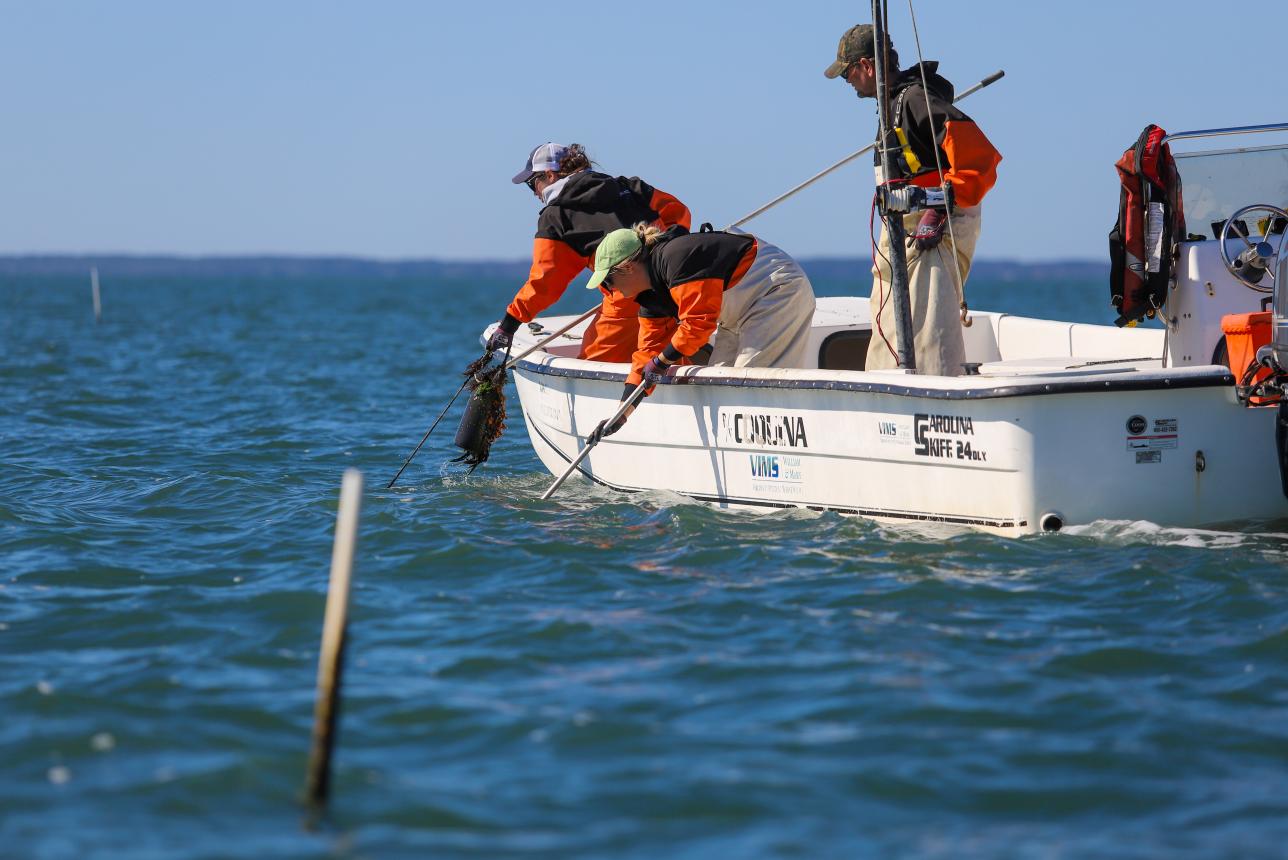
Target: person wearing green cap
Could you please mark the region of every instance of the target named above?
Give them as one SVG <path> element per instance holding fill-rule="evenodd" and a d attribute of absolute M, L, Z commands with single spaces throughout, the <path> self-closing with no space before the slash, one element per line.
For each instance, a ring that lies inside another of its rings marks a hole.
<path fill-rule="evenodd" d="M 714 336 L 710 366 L 759 367 L 803 367 L 815 304 L 813 289 L 797 262 L 776 246 L 741 231 L 715 232 L 707 225 L 696 234 L 642 224 L 612 231 L 599 243 L 588 288 L 634 300 L 639 306 L 639 338 L 622 397 L 624 401 L 644 378 L 663 376 L 672 365 L 686 362 Z M 615 425 L 598 427 L 592 437 L 595 441 L 618 430 L 630 411 Z"/>
<path fill-rule="evenodd" d="M 947 209 L 928 209 L 905 216 L 904 225 L 908 237 L 907 268 L 916 362 L 919 372 L 938 375 L 961 375 L 965 354 L 962 328 L 965 312 L 964 285 L 969 272 L 980 227 L 980 202 L 996 181 L 996 168 L 1002 157 L 974 122 L 953 105 L 954 86 L 937 73 L 938 62 L 928 61 L 900 72 L 898 55 L 887 36 L 880 52 L 885 56 L 886 79 L 891 99 L 891 149 L 896 150 L 896 176 L 883 177 L 879 150 L 876 158 L 878 184 L 907 182 L 927 188 L 944 187 L 952 202 Z M 867 352 L 866 369 L 884 369 L 897 367 L 888 236 L 883 228 L 874 261 L 871 305 L 874 333 Z M 849 28 L 840 39 L 835 60 L 824 70 L 825 78 L 845 80 L 860 98 L 876 98 L 876 40 L 873 25 L 862 24 Z"/>

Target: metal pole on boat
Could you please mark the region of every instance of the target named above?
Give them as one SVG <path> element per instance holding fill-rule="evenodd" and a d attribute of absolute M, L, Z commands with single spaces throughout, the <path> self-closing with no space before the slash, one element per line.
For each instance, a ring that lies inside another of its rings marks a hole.
<path fill-rule="evenodd" d="M 348 603 L 364 477 L 359 470 L 351 468 L 345 471 L 341 487 L 319 659 L 312 742 L 306 782 L 306 799 L 315 806 L 325 805 L 330 785 L 330 764 L 336 736 L 344 653 L 347 634 Z"/>
<path fill-rule="evenodd" d="M 600 310 L 601 305 L 596 305 L 574 320 L 516 356 L 510 359 L 506 364 L 507 370 L 531 353 L 542 348 Z"/>
<path fill-rule="evenodd" d="M 596 440 L 585 446 L 578 455 L 540 498 L 544 500 L 548 500 L 576 469 L 600 440 Z M 610 425 L 623 418 L 629 408 L 635 405 L 647 384 L 647 380 L 643 380 L 637 387 L 622 403 L 618 411 L 606 423 Z"/>
<path fill-rule="evenodd" d="M 98 323 L 101 321 L 101 301 L 98 271 L 96 267 L 91 267 L 91 286 L 94 316 L 95 322 Z"/>
<path fill-rule="evenodd" d="M 870 152 L 876 147 L 876 143 L 871 143 L 843 158 L 748 214 L 723 228 L 726 231 L 742 225 L 755 218 L 831 173 L 862 155 Z M 958 102 L 999 80 L 1005 75 L 1004 70 L 998 70 L 954 97 L 954 103 Z"/>
<path fill-rule="evenodd" d="M 912 335 L 912 324 L 905 252 L 905 233 L 902 213 L 889 211 L 883 191 L 888 189 L 889 178 L 895 176 L 895 154 L 899 147 L 891 145 L 892 133 L 886 68 L 888 39 L 884 0 L 872 0 L 875 80 L 879 120 L 878 143 L 880 147 L 880 182 L 877 189 L 878 207 L 885 225 L 890 254 L 891 282 L 890 287 L 896 326 L 896 349 L 899 367 L 909 372 L 916 373 L 916 364 Z"/>

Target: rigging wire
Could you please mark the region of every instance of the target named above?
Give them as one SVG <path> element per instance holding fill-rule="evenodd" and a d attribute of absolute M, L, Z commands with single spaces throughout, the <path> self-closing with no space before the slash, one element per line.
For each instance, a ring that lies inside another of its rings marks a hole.
<path fill-rule="evenodd" d="M 929 98 L 928 82 L 925 69 L 913 1 L 908 0 L 908 4 L 918 58 L 918 67 L 922 81 L 928 120 L 930 124 L 932 148 L 939 177 L 941 190 L 948 194 L 948 184 L 943 169 L 940 157 L 940 147 L 934 139 L 933 115 Z M 953 247 L 953 253 L 950 265 L 959 301 L 961 322 L 964 327 L 970 327 L 974 321 L 969 315 L 958 259 L 959 250 L 956 242 L 951 208 L 946 207 L 945 212 L 947 218 L 950 241 Z M 939 250 L 942 258 L 943 251 L 941 243 Z"/>
<path fill-rule="evenodd" d="M 881 194 L 881 186 L 900 184 L 906 180 L 896 179 L 887 174 L 889 152 L 894 149 L 892 126 L 893 117 L 889 116 L 889 105 L 887 100 L 884 107 L 880 92 L 877 98 L 878 129 L 877 142 L 878 185 L 873 198 L 873 207 L 870 213 L 869 230 L 872 243 L 874 270 L 880 292 L 878 309 L 874 324 L 877 332 L 894 359 L 896 368 L 904 366 L 899 353 L 884 331 L 881 322 L 887 302 L 894 298 L 894 265 L 892 259 L 879 247 L 871 227 L 872 216 L 876 211 L 877 195 Z M 890 64 L 889 57 L 892 46 L 889 36 L 888 15 L 888 4 L 884 2 L 874 3 L 874 25 L 878 23 L 876 17 L 879 9 L 882 38 L 875 41 L 874 48 L 874 60 L 878 70 L 877 83 L 888 92 L 890 82 L 887 73 Z M 888 293 L 884 287 L 884 275 L 877 262 L 877 254 L 887 263 L 891 276 L 891 289 Z M 882 220 L 902 218 L 898 213 L 882 215 Z M 907 349 L 910 358 L 915 355 L 913 344 L 909 343 Z M 896 336 L 899 328 L 898 302 L 896 303 Z M 889 237 L 888 224 L 883 224 L 882 235 Z"/>

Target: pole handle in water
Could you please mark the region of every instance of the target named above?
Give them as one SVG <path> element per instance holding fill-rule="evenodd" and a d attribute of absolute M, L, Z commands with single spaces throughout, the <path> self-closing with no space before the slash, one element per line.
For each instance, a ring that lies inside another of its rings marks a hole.
<path fill-rule="evenodd" d="M 550 498 L 554 493 L 566 480 L 597 444 L 600 440 L 595 440 L 587 444 L 584 448 L 540 498 L 545 501 Z M 622 403 L 620 408 L 612 418 L 608 420 L 607 425 L 613 424 L 624 417 L 630 408 L 635 406 L 637 401 L 647 384 L 647 380 L 643 380 Z"/>
<path fill-rule="evenodd" d="M 470 380 L 468 376 L 431 425 L 415 448 L 406 459 L 398 471 L 385 488 L 390 490 L 421 448 L 425 442 L 468 383 Z"/>
<path fill-rule="evenodd" d="M 464 389 L 469 381 L 468 376 L 431 425 L 417 445 L 385 488 L 390 490 L 421 448 L 430 435 Z M 505 365 L 506 370 L 512 367 L 519 361 L 534 351 L 542 348 L 552 341 L 592 315 L 600 309 L 598 305 L 588 310 L 576 319 L 518 355 L 508 360 Z"/>

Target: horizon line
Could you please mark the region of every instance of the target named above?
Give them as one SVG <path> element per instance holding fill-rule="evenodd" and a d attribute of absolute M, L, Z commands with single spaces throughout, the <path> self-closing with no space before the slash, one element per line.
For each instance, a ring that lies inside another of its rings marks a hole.
<path fill-rule="evenodd" d="M 503 258 L 386 257 L 355 254 L 332 254 L 296 252 L 230 252 L 202 253 L 116 251 L 93 252 L 0 252 L 0 261 L 71 261 L 108 260 L 202 262 L 268 261 L 369 263 L 379 265 L 433 264 L 438 265 L 530 265 L 531 259 L 521 257 Z M 974 266 L 981 263 L 1023 265 L 1109 265 L 1107 260 L 1082 257 L 1057 257 L 1038 259 L 1025 259 L 1010 257 L 985 257 L 974 260 Z M 827 261 L 869 260 L 869 255 L 819 254 L 796 256 L 800 260 Z"/>

